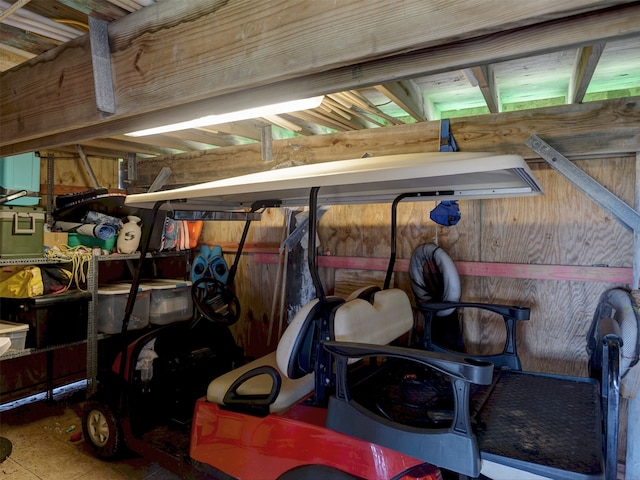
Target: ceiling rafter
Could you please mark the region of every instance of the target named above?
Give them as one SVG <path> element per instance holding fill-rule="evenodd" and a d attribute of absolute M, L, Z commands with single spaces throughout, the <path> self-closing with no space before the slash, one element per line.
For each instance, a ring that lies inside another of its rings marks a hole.
<path fill-rule="evenodd" d="M 240 91 L 229 94 L 219 91 L 226 83 L 213 78 L 205 95 L 216 92 L 211 98 L 200 97 L 187 106 L 179 105 L 157 111 L 142 98 L 141 109 L 121 118 L 93 120 L 80 108 L 76 117 L 69 114 L 76 105 L 61 109 L 52 104 L 43 113 L 55 111 L 68 118 L 79 119 L 71 131 L 62 122 L 52 121 L 45 125 L 61 126 L 39 138 L 37 130 L 22 137 L 23 130 L 16 130 L 6 145 L 2 137 L 2 155 L 68 143 L 87 145 L 87 152 L 113 150 L 114 154 L 161 155 L 165 152 L 183 152 L 261 141 L 260 128 L 267 123 L 279 127 L 278 136 L 314 135 L 403 124 L 409 117 L 418 122 L 440 119 L 443 111 L 448 116 L 499 113 L 503 102 L 508 102 L 508 109 L 532 108 L 552 97 L 541 90 L 547 89 L 569 103 L 581 103 L 606 89 L 605 73 L 634 96 L 640 90 L 640 57 L 631 46 L 640 36 L 640 3 L 614 0 L 603 5 L 587 0 L 581 2 L 569 0 L 562 12 L 551 1 L 541 0 L 538 17 L 520 18 L 518 8 L 510 6 L 504 10 L 504 25 L 513 25 L 512 29 L 483 30 L 481 38 L 465 37 L 470 31 L 464 30 L 450 43 L 436 43 L 451 34 L 447 29 L 435 43 L 411 44 L 413 37 L 398 49 L 406 54 L 376 57 L 381 52 L 368 52 L 373 56 L 362 62 L 347 58 L 339 60 L 344 66 L 331 70 L 319 62 L 309 67 L 326 69 L 300 78 L 292 77 L 289 71 L 280 72 L 284 81 L 270 85 L 246 85 L 248 75 L 229 83 L 229 89 L 241 84 Z M 88 14 L 106 21 L 123 20 L 109 25 L 112 54 L 124 52 L 146 28 L 152 41 L 158 26 L 169 22 L 169 30 L 185 21 L 195 21 L 206 13 L 214 23 L 229 13 L 217 9 L 218 2 L 195 0 L 191 3 L 167 3 L 161 6 L 153 0 L 32 0 L 20 11 L 29 11 L 45 19 L 42 26 L 62 31 L 83 30 Z M 141 129 L 139 123 L 159 123 L 166 118 L 179 119 L 192 107 L 206 115 L 219 109 L 246 108 L 266 97 L 276 100 L 293 94 L 300 98 L 319 94 L 328 95 L 319 109 L 134 139 L 123 136 L 121 132 Z M 43 38 L 3 23 L 0 27 L 0 69 L 4 70 L 36 54 L 47 53 L 47 61 L 39 65 L 37 57 L 29 62 L 36 78 L 42 78 L 41 65 L 54 66 L 60 62 L 63 68 L 51 70 L 50 78 L 67 79 L 83 76 L 72 70 L 79 63 L 77 57 L 64 56 L 64 62 L 52 51 L 61 41 Z M 26 96 L 9 109 L 3 107 L 3 116 L 19 109 L 29 121 L 24 123 L 26 130 L 41 121 L 40 104 L 29 110 L 32 99 L 51 96 L 42 92 Z M 371 7 L 365 0 L 354 0 L 344 12 L 352 16 L 357 9 Z M 87 44 L 78 37 L 65 50 L 73 50 L 81 55 Z M 360 28 L 352 33 L 354 52 L 367 42 L 358 43 Z M 431 7 L 410 2 L 415 11 L 424 14 Z M 385 23 L 397 18 L 396 11 L 386 10 Z M 254 66 L 256 74 L 272 67 L 258 62 Z M 449 17 L 441 21 L 463 25 L 461 19 Z M 547 72 L 555 85 L 545 84 Z M 184 89 L 188 100 L 194 89 Z M 153 7 L 156 15 L 146 11 L 147 6 Z M 132 90 L 123 84 L 121 90 L 128 93 Z M 308 23 L 307 36 L 315 24 Z M 421 32 L 422 40 L 432 33 Z M 460 0 L 465 4 L 481 0 Z M 25 90 L 16 87 L 19 96 Z"/>
<path fill-rule="evenodd" d="M 477 84 L 491 113 L 497 113 L 501 111 L 501 105 L 499 92 L 497 84 L 495 80 L 494 69 L 492 65 L 483 65 L 470 68 L 477 82 Z"/>
<path fill-rule="evenodd" d="M 606 44 L 603 42 L 579 48 L 578 49 L 576 58 L 569 83 L 569 89 L 567 98 L 569 103 L 582 103 L 585 95 L 593 76 Z"/>
<path fill-rule="evenodd" d="M 387 83 L 381 85 L 377 85 L 376 89 L 393 101 L 397 105 L 418 122 L 427 120 L 424 105 L 424 100 L 421 92 L 415 82 L 411 80 L 402 81 Z"/>

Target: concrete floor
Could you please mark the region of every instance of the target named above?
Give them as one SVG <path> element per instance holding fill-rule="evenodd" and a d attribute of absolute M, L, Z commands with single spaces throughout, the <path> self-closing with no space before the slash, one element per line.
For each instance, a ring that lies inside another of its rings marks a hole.
<path fill-rule="evenodd" d="M 0 478 L 6 480 L 180 480 L 177 476 L 155 464 L 134 454 L 129 454 L 115 462 L 108 462 L 97 459 L 91 454 L 91 448 L 83 439 L 72 441 L 72 435 L 81 431 L 81 408 L 86 395 L 83 389 L 55 395 L 53 401 L 38 400 L 29 402 L 7 410 L 0 409 L 0 435 L 10 440 L 13 445 L 12 453 L 4 462 L 0 463 Z"/>

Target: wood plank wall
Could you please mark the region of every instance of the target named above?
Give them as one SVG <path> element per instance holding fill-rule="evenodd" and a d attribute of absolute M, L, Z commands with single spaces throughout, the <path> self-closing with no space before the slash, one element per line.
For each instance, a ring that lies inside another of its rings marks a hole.
<path fill-rule="evenodd" d="M 398 235 L 397 258 L 406 260 L 417 246 L 425 242 L 437 242 L 456 261 L 468 261 L 550 265 L 631 267 L 634 246 L 633 235 L 552 169 L 541 163 L 531 167 L 546 192 L 541 197 L 459 202 L 463 219 L 453 227 L 438 226 L 428 218 L 434 202 L 401 203 L 398 210 Z M 523 305 L 531 308 L 531 319 L 518 325 L 518 350 L 526 370 L 568 375 L 587 376 L 586 335 L 600 296 L 608 288 L 627 285 L 575 280 L 520 279 L 462 276 L 463 300 Z M 332 206 L 319 222 L 320 250 L 339 256 L 388 258 L 390 247 L 390 205 Z M 277 343 L 275 334 L 267 341 L 273 296 L 280 294 L 276 283 L 277 264 L 255 263 L 250 252 L 241 259 L 235 286 L 244 311 L 241 320 L 233 328 L 237 339 L 250 355 L 260 355 L 274 349 Z M 633 205 L 635 178 L 635 156 L 578 160 L 577 165 L 627 203 Z M 471 353 L 488 353 L 498 350 L 504 340 L 503 322 L 499 318 L 475 311 L 465 317 L 465 341 Z M 281 211 L 271 208 L 249 234 L 248 242 L 256 244 L 277 244 L 281 237 L 283 216 Z M 240 225 L 205 224 L 201 240 L 206 243 L 236 242 L 240 234 Z M 620 429 L 619 460 L 625 459 L 627 419 L 627 401 L 623 399 Z M 332 292 L 339 269 L 321 268 L 321 277 L 328 292 Z M 395 272 L 394 284 L 408 292 L 412 299 L 408 273 Z M 272 330 L 277 333 L 277 317 Z M 234 256 L 227 254 L 227 261 L 231 262 Z"/>
<path fill-rule="evenodd" d="M 531 166 L 546 192 L 540 197 L 460 202 L 462 220 L 454 227 L 438 226 L 428 218 L 435 202 L 409 202 L 399 204 L 397 258 L 407 259 L 418 245 L 425 242 L 437 242 L 456 261 L 491 262 L 546 265 L 632 267 L 633 236 L 556 172 L 541 163 Z M 520 324 L 518 347 L 526 369 L 561 374 L 587 375 L 585 337 L 600 294 L 613 284 L 588 281 L 566 281 L 462 276 L 463 300 L 497 302 L 529 306 L 532 310 L 530 321 Z M 334 206 L 321 218 L 319 228 L 320 250 L 339 256 L 388 258 L 390 247 L 390 205 L 360 205 L 356 206 Z M 279 290 L 275 287 L 277 264 L 256 264 L 249 252 L 241 260 L 235 285 L 246 312 L 236 329 L 239 340 L 250 352 L 263 353 L 273 297 Z M 577 165 L 627 203 L 632 203 L 634 195 L 635 157 L 624 157 L 578 160 Z M 472 315 L 465 331 L 470 349 L 486 354 L 503 340 L 501 322 L 483 315 Z M 284 216 L 279 209 L 267 211 L 261 223 L 253 225 L 248 238 L 249 244 L 276 244 L 280 241 Z M 241 224 L 205 224 L 201 241 L 207 243 L 224 243 L 238 241 Z M 328 292 L 334 289 L 336 269 L 322 268 L 322 275 Z M 410 293 L 408 273 L 396 272 L 395 284 Z"/>

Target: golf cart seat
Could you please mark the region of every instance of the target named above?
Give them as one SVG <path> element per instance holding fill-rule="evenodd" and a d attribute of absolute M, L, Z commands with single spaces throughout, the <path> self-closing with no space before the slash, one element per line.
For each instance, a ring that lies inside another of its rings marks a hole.
<path fill-rule="evenodd" d="M 318 332 L 326 327 L 328 337 L 341 341 L 357 338 L 371 343 L 386 344 L 406 333 L 413 327 L 413 315 L 408 298 L 402 290 L 390 289 L 375 293 L 365 299 L 356 297 L 348 303 L 336 297 L 328 297 L 323 301 L 315 299 L 305 305 L 296 315 L 279 341 L 276 351 L 216 378 L 208 385 L 207 400 L 231 409 L 264 415 L 282 411 L 314 392 L 318 398 L 318 404 L 323 400 L 323 395 L 318 392 L 327 383 L 323 378 L 317 385 L 315 376 L 319 377 L 328 369 L 323 366 L 322 355 L 327 353 L 321 346 L 320 338 L 326 338 Z"/>
<path fill-rule="evenodd" d="M 597 341 L 590 341 L 590 372 L 593 378 L 562 376 L 518 371 L 504 367 L 494 378 L 491 363 L 455 355 L 389 346 L 379 346 L 357 342 L 325 342 L 325 347 L 336 356 L 338 390 L 329 403 L 327 426 L 346 434 L 385 446 L 463 475 L 476 477 L 481 474 L 494 479 L 526 478 L 583 479 L 615 479 L 617 456 L 621 338 L 635 328 L 634 349 L 637 341 L 638 319 L 626 295 L 619 295 L 620 288 L 603 294 L 590 333 Z M 387 359 L 375 373 L 364 379 L 353 381 L 349 373 L 349 359 L 381 356 Z"/>
<path fill-rule="evenodd" d="M 284 332 L 275 351 L 218 377 L 211 382 L 207 390 L 207 400 L 233 410 L 264 415 L 284 410 L 312 393 L 315 385 L 314 370 L 311 365 L 302 365 L 299 361 L 303 351 L 308 352 L 319 323 L 328 306 L 344 301 L 335 297 L 329 297 L 323 302 L 316 298 L 309 302 L 300 309 Z"/>
<path fill-rule="evenodd" d="M 505 367 L 515 370 L 523 369 L 517 352 L 516 331 L 518 321 L 528 321 L 530 316 L 530 308 L 521 306 L 460 301 L 461 293 L 461 281 L 455 264 L 443 248 L 431 243 L 425 243 L 415 249 L 410 260 L 409 273 L 417 308 L 424 317 L 422 349 L 466 356 L 462 333 L 460 312 L 466 308 L 483 310 L 502 316 L 506 330 L 504 347 L 501 352 L 482 356 L 474 355 L 474 358 L 489 361 L 498 368 Z"/>

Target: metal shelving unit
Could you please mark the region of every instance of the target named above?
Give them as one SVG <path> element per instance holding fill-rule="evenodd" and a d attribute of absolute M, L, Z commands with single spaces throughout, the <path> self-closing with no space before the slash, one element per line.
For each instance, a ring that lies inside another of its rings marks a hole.
<path fill-rule="evenodd" d="M 89 302 L 87 316 L 87 336 L 86 340 L 71 342 L 44 348 L 29 348 L 19 351 L 11 351 L 0 357 L 0 361 L 22 357 L 42 352 L 50 352 L 59 348 L 86 343 L 87 355 L 86 361 L 87 389 L 87 395 L 95 393 L 98 368 L 98 341 L 106 335 L 98 334 L 96 317 L 98 288 L 98 276 L 100 263 L 118 261 L 135 261 L 140 259 L 140 253 L 128 254 L 95 255 L 91 257 L 86 275 L 87 281 L 87 290 L 92 294 L 92 298 Z M 63 265 L 70 262 L 63 260 L 53 260 L 37 257 L 32 258 L 0 259 L 0 266 L 7 265 Z M 149 253 L 144 260 L 185 256 L 186 262 L 186 269 L 189 270 L 189 262 L 190 250 L 176 252 L 172 251 L 167 252 Z"/>

